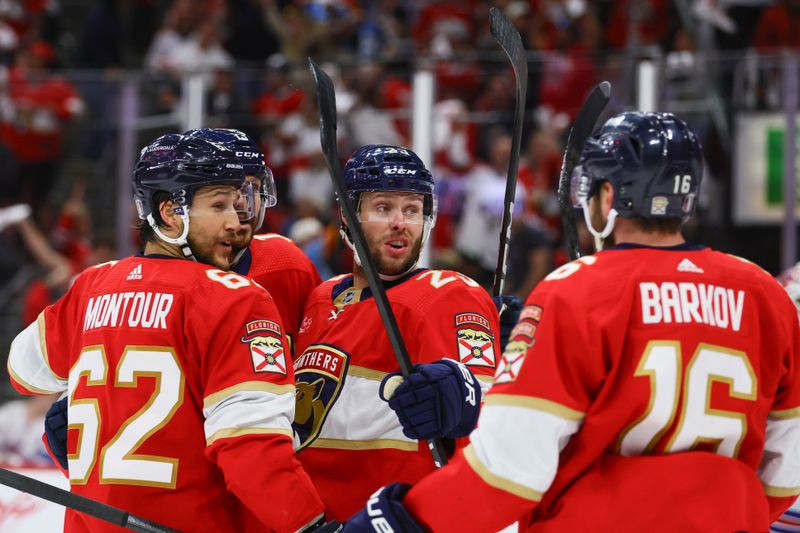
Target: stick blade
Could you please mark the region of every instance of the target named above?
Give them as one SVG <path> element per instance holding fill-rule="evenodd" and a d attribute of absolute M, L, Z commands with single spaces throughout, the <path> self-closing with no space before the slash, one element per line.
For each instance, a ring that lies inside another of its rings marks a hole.
<path fill-rule="evenodd" d="M 581 256 L 578 240 L 574 209 L 571 199 L 571 178 L 573 171 L 579 160 L 584 144 L 594 129 L 596 123 L 609 101 L 611 93 L 611 84 L 607 81 L 603 81 L 592 90 L 585 100 L 570 130 L 565 150 L 559 177 L 558 194 L 560 211 L 570 259 L 576 259 Z"/>
<path fill-rule="evenodd" d="M 317 89 L 316 91 L 318 110 L 320 117 L 320 131 L 321 143 L 326 160 L 333 172 L 338 172 L 337 131 L 336 100 L 334 86 L 328 74 L 324 72 L 314 60 L 309 58 L 309 67 Z"/>
<path fill-rule="evenodd" d="M 527 80 L 528 76 L 527 59 L 526 53 L 522 43 L 521 37 L 511 21 L 497 7 L 491 7 L 489 13 L 490 31 L 493 37 L 508 56 L 515 72 L 515 75 L 522 85 L 523 91 L 527 89 Z"/>

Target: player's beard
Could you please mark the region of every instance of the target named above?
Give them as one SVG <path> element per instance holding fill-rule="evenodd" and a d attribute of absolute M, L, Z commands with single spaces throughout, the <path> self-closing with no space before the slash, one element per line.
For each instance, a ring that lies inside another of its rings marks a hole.
<path fill-rule="evenodd" d="M 383 248 L 384 238 L 376 242 L 367 237 L 370 252 L 375 262 L 375 265 L 379 273 L 386 276 L 395 276 L 403 274 L 411 269 L 418 262 L 422 246 L 422 236 L 420 235 L 411 245 L 408 255 L 403 259 L 395 259 L 383 256 Z M 410 238 L 407 234 L 403 236 Z"/>
<path fill-rule="evenodd" d="M 191 236 L 187 236 L 187 241 L 197 262 L 213 266 L 222 270 L 228 270 L 231 265 L 230 261 L 231 257 L 229 256 L 222 258 L 213 253 L 213 244 L 211 245 L 212 250 L 210 250 L 197 241 Z"/>
<path fill-rule="evenodd" d="M 247 247 L 252 240 L 254 233 L 252 226 L 250 225 L 250 221 L 240 224 L 240 225 L 232 242 L 232 258 L 236 256 L 239 252 Z"/>

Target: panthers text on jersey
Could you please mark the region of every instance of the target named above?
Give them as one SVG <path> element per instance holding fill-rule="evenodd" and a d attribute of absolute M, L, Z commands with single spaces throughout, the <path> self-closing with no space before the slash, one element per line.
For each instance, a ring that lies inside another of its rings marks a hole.
<path fill-rule="evenodd" d="M 323 511 L 322 503 L 293 453 L 291 422 L 294 411 L 294 373 L 278 311 L 268 294 L 246 277 L 187 260 L 158 256 L 134 257 L 86 269 L 63 298 L 47 309 L 13 341 L 7 367 L 16 388 L 26 394 L 69 392 L 68 462 L 71 491 L 183 531 L 297 530 Z M 66 531 L 110 531 L 118 528 L 68 509 L 65 520 Z"/>
<path fill-rule="evenodd" d="M 280 314 L 287 335 L 291 343 L 295 341 L 303 315 L 304 305 L 309 294 L 322 281 L 313 263 L 292 240 L 277 234 L 256 234 L 239 262 L 231 269 L 235 272 L 250 277 L 270 293 Z"/>
<path fill-rule="evenodd" d="M 434 466 L 427 444 L 405 437 L 396 415 L 379 396 L 379 386 L 383 377 L 399 368 L 377 308 L 368 288 L 354 289 L 352 274 L 333 278 L 315 289 L 308 301 L 296 351 L 297 406 L 294 426 L 300 449 L 298 457 L 320 493 L 329 516 L 344 521 L 361 507 L 372 492 L 385 483 L 398 479 L 413 482 L 433 470 Z M 461 361 L 477 376 L 484 389 L 489 385 L 499 356 L 498 321 L 497 311 L 488 293 L 470 278 L 455 272 L 418 269 L 393 282 L 383 282 L 412 363 L 426 363 L 448 358 Z"/>
<path fill-rule="evenodd" d="M 552 272 L 530 295 L 498 366 L 495 385 L 487 395 L 478 424 L 462 454 L 450 464 L 413 487 L 404 501 L 414 515 L 435 532 L 497 530 L 533 508 L 530 531 L 604 530 L 649 531 L 703 531 L 764 530 L 800 494 L 800 466 L 796 452 L 800 444 L 800 390 L 797 379 L 800 332 L 793 304 L 772 277 L 750 262 L 691 244 L 661 249 L 625 245 L 576 260 Z"/>

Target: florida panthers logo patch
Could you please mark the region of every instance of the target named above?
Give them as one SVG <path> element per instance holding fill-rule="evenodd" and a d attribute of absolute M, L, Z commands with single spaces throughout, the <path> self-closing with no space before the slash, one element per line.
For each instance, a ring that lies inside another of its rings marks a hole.
<path fill-rule="evenodd" d="M 495 355 L 493 347 L 494 337 L 491 332 L 489 321 L 481 315 L 476 313 L 462 313 L 455 316 L 455 325 L 457 329 L 457 338 L 459 359 L 461 363 L 470 366 L 476 366 L 495 367 Z"/>
<path fill-rule="evenodd" d="M 294 367 L 296 383 L 296 402 L 293 428 L 300 441 L 298 450 L 307 447 L 317 438 L 327 415 L 338 397 L 344 384 L 349 363 L 349 354 L 332 346 L 318 344 L 311 345 L 295 360 Z"/>
<path fill-rule="evenodd" d="M 280 325 L 270 320 L 256 320 L 246 323 L 245 328 L 246 334 L 239 340 L 243 343 L 249 344 L 251 360 L 254 372 L 258 373 L 263 372 L 287 375 L 286 357 L 282 341 Z"/>
<path fill-rule="evenodd" d="M 529 348 L 535 344 L 535 336 L 543 311 L 542 307 L 530 305 L 524 308 L 520 314 L 519 321 L 512 330 L 506 347 L 498 364 L 495 376 L 495 384 L 512 382 L 517 379 Z"/>

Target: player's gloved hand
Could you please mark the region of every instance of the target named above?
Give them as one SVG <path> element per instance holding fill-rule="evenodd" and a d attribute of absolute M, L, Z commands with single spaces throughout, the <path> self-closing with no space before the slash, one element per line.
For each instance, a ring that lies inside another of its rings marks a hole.
<path fill-rule="evenodd" d="M 524 305 L 523 301 L 517 297 L 512 295 L 503 295 L 499 296 L 493 296 L 492 299 L 498 311 L 500 320 L 500 350 L 504 351 L 512 331 L 518 321 L 522 309 Z"/>
<path fill-rule="evenodd" d="M 373 533 L 377 531 L 382 531 L 400 533 L 425 533 L 422 528 L 407 511 L 402 503 L 402 499 L 412 486 L 404 483 L 393 483 L 381 488 L 370 497 L 364 508 L 351 517 L 344 525 L 343 533 Z"/>
<path fill-rule="evenodd" d="M 433 363 L 415 365 L 405 381 L 399 373 L 391 373 L 382 380 L 379 394 L 396 413 L 407 437 L 420 440 L 438 437 L 456 438 L 468 435 L 476 425 L 480 409 L 481 391 L 478 381 L 465 365 L 449 359 L 443 359 Z"/>
<path fill-rule="evenodd" d="M 54 459 L 56 459 L 63 469 L 68 469 L 67 454 L 67 441 L 68 419 L 67 411 L 68 407 L 68 397 L 65 397 L 55 402 L 54 402 L 45 415 L 45 434 L 49 448 Z"/>

